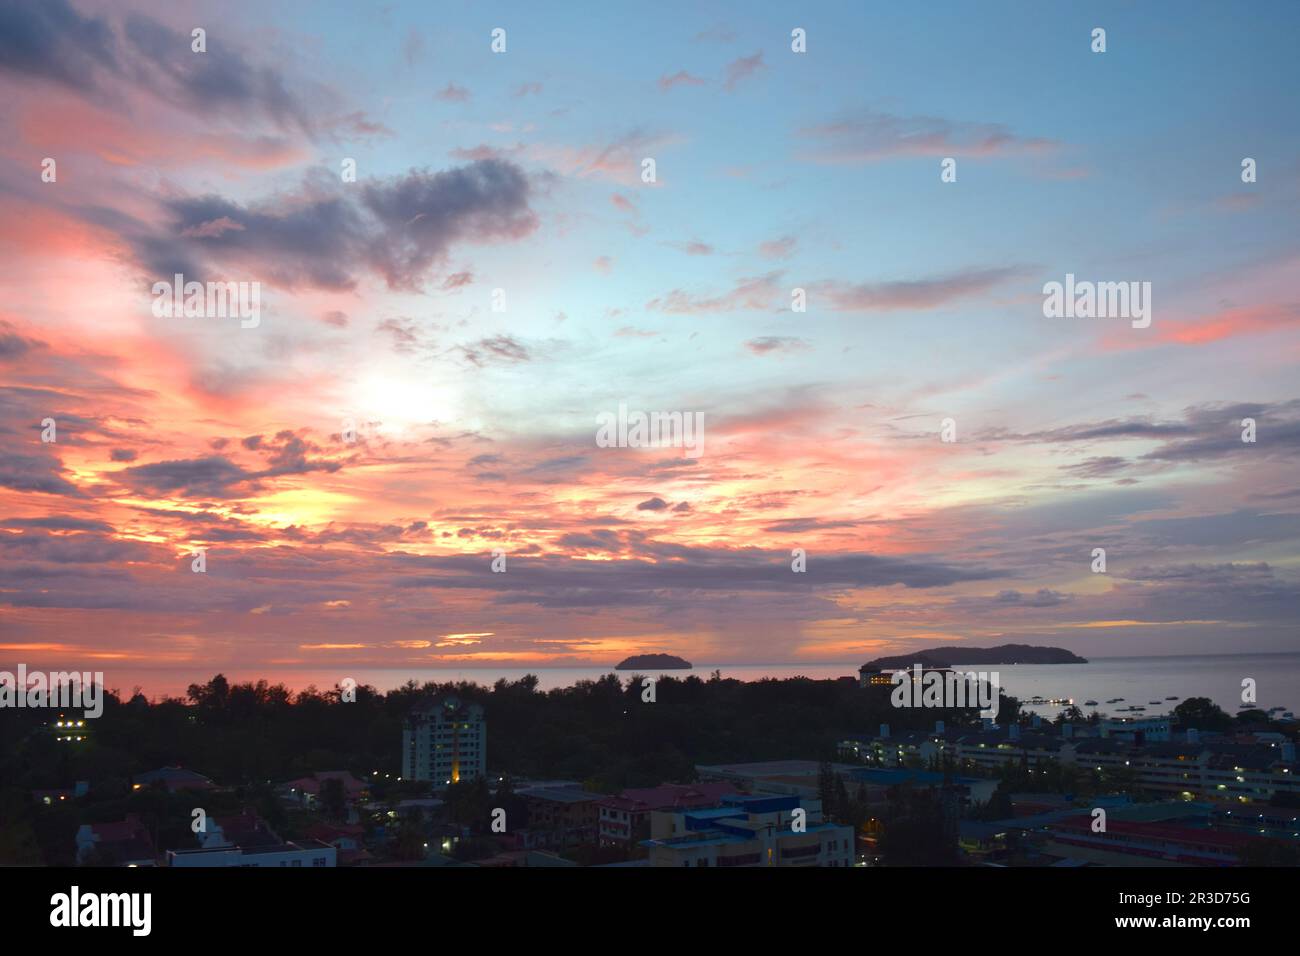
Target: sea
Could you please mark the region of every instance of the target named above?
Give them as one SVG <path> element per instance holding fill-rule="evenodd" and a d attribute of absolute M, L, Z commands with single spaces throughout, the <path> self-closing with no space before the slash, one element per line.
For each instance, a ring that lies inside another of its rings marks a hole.
<path fill-rule="evenodd" d="M 1145 707 L 1144 717 L 1167 713 L 1182 700 L 1191 697 L 1208 697 L 1231 715 L 1243 704 L 1243 680 L 1254 680 L 1256 707 L 1300 711 L 1300 657 L 1300 653 L 1090 658 L 1086 664 L 1046 665 L 966 665 L 963 670 L 998 671 L 1001 688 L 1022 701 L 1025 710 L 1051 717 L 1067 704 L 1029 704 L 1031 698 L 1072 701 L 1083 710 L 1115 715 L 1131 705 Z M 444 682 L 472 681 L 489 687 L 500 678 L 512 681 L 533 673 L 542 690 L 563 687 L 615 672 L 612 666 L 339 669 L 323 670 L 221 668 L 231 683 L 262 679 L 283 684 L 296 691 L 313 685 L 322 690 L 331 689 L 346 677 L 386 692 L 412 680 Z M 768 678 L 783 679 L 799 676 L 820 680 L 856 675 L 861 662 L 757 664 L 698 663 L 690 670 L 662 671 L 664 676 L 683 677 L 691 673 L 707 680 L 715 669 L 725 678 L 752 681 Z M 127 674 L 116 668 L 105 683 L 128 694 L 138 685 L 146 697 L 184 696 L 189 684 L 207 682 L 217 669 L 187 671 L 140 669 Z M 1112 698 L 1124 698 L 1123 703 L 1107 704 Z M 625 680 L 631 672 L 618 672 Z"/>

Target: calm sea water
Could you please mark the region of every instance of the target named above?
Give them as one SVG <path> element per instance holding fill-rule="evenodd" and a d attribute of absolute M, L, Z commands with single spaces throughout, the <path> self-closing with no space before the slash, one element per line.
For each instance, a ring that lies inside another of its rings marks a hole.
<path fill-rule="evenodd" d="M 1275 706 L 1300 711 L 1300 652 L 1291 654 L 1100 658 L 1074 665 L 973 666 L 968 669 L 998 670 L 1005 691 L 1020 698 L 1071 698 L 1083 709 L 1087 700 L 1097 700 L 1103 713 L 1131 705 L 1145 706 L 1147 715 L 1164 712 L 1178 703 L 1164 698 L 1208 697 L 1229 713 L 1235 713 L 1241 703 L 1241 681 L 1248 677 L 1256 681 L 1258 705 L 1266 709 Z M 266 679 L 297 690 L 313 684 L 322 689 L 330 689 L 346 676 L 386 691 L 413 679 L 417 681 L 471 681 L 490 686 L 499 678 L 514 680 L 533 672 L 543 690 L 561 687 L 614 672 L 612 667 L 561 667 L 557 668 L 359 669 L 353 671 L 297 670 L 246 672 L 236 669 L 223 669 L 230 681 Z M 727 678 L 750 680 L 804 676 L 817 680 L 857 675 L 858 662 L 839 663 L 746 665 L 700 664 L 690 671 L 664 672 L 671 676 L 696 675 L 706 680 L 715 668 Z M 128 692 L 138 684 L 150 699 L 166 695 L 183 696 L 189 684 L 208 680 L 213 674 L 193 671 L 141 670 L 129 676 L 115 672 L 107 683 Z M 1054 714 L 1059 708 L 1025 706 L 1045 714 Z M 1116 697 L 1126 698 L 1123 704 L 1107 706 L 1104 701 Z"/>

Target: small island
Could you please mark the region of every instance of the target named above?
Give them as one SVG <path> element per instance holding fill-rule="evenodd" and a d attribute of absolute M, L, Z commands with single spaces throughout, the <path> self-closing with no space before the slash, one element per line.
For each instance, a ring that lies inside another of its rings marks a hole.
<path fill-rule="evenodd" d="M 667 654 L 646 654 L 629 656 L 617 665 L 615 670 L 687 670 L 692 669 L 693 665 L 682 658 Z"/>
<path fill-rule="evenodd" d="M 946 668 L 956 665 L 978 664 L 995 665 L 1038 664 L 1070 664 L 1087 663 L 1087 660 L 1061 648 L 1018 644 L 1007 644 L 989 648 L 952 646 L 935 648 L 896 656 L 879 658 L 864 665 L 862 670 L 881 670 L 907 668 L 918 663 L 927 668 Z"/>

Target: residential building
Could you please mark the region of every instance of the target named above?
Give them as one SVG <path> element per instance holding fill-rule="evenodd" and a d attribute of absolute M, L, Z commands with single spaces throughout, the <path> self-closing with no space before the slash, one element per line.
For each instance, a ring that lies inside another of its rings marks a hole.
<path fill-rule="evenodd" d="M 285 842 L 273 845 L 244 848 L 239 846 L 176 850 L 167 851 L 167 865 L 174 867 L 251 867 L 270 868 L 333 867 L 337 865 L 337 852 L 335 847 L 320 841 L 310 839 L 297 842 Z"/>
<path fill-rule="evenodd" d="M 315 839 L 292 842 L 282 840 L 254 810 L 246 808 L 240 815 L 206 818 L 204 830 L 195 835 L 200 847 L 193 849 L 168 850 L 166 856 L 168 867 L 332 867 L 337 865 L 336 847 Z"/>
<path fill-rule="evenodd" d="M 1100 733 L 1103 738 L 1116 738 L 1140 745 L 1144 743 L 1166 742 L 1171 739 L 1171 717 L 1167 715 L 1159 716 L 1128 718 L 1110 718 L 1100 721 Z"/>
<path fill-rule="evenodd" d="M 601 802 L 607 799 L 605 795 L 569 787 L 533 787 L 516 791 L 527 807 L 527 829 L 531 838 L 528 842 L 528 847 L 566 847 L 579 844 L 596 842 L 599 825 Z"/>
<path fill-rule="evenodd" d="M 1039 762 L 1054 761 L 1107 773 L 1130 774 L 1141 789 L 1189 800 L 1201 798 L 1265 803 L 1278 794 L 1300 795 L 1300 769 L 1292 741 L 1252 734 L 1231 737 L 1186 731 L 1179 740 L 1160 738 L 1175 736 L 1167 727 L 1168 718 L 1152 717 L 1105 722 L 1096 736 L 1087 724 L 1043 725 L 1023 731 L 1017 725 L 981 731 L 953 730 L 890 737 L 886 727 L 878 737 L 843 740 L 838 745 L 839 753 L 872 766 L 890 767 L 923 766 L 936 759 L 950 759 L 959 767 L 972 767 L 992 773 L 1009 761 L 1020 761 L 1032 769 Z"/>
<path fill-rule="evenodd" d="M 605 798 L 599 804 L 598 838 L 601 845 L 631 846 L 649 834 L 650 815 L 656 811 L 699 809 L 718 806 L 723 797 L 738 792 L 732 784 L 724 782 L 685 784 L 667 784 L 654 788 L 625 789 L 618 796 Z"/>
<path fill-rule="evenodd" d="M 477 704 L 464 702 L 452 695 L 444 695 L 418 705 L 407 718 L 403 733 L 403 779 L 432 782 L 444 786 L 452 783 L 477 779 L 486 775 L 486 725 L 483 708 Z"/>
<path fill-rule="evenodd" d="M 133 776 L 133 789 L 139 790 L 156 785 L 161 785 L 170 792 L 211 790 L 215 788 L 214 782 L 202 774 L 176 766 L 159 769 Z"/>
<path fill-rule="evenodd" d="M 365 827 L 355 824 L 333 824 L 318 821 L 307 829 L 307 836 L 312 839 L 333 846 L 337 852 L 337 865 L 346 866 L 366 863 L 371 859 L 371 855 L 362 842 Z"/>
<path fill-rule="evenodd" d="M 317 808 L 323 790 L 329 781 L 337 781 L 341 788 L 345 806 L 350 807 L 367 796 L 367 785 L 364 781 L 356 779 L 349 771 L 320 771 L 304 777 L 289 781 L 280 787 L 281 796 L 308 809 Z"/>
<path fill-rule="evenodd" d="M 77 861 L 79 865 L 121 866 L 128 867 L 151 867 L 156 865 L 156 851 L 148 830 L 136 814 L 128 814 L 123 821 L 80 825 L 76 835 Z"/>
<path fill-rule="evenodd" d="M 249 848 L 278 845 L 283 842 L 263 819 L 252 808 L 245 808 L 241 814 L 233 816 L 215 816 L 205 818 L 204 827 L 196 836 L 201 847 L 210 849 L 237 846 Z"/>

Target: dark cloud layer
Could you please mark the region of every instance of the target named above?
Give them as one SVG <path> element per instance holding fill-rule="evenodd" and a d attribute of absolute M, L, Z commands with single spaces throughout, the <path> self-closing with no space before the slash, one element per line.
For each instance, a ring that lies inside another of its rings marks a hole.
<path fill-rule="evenodd" d="M 37 4 L 20 0 L 1 0 L 0 5 L 0 70 L 24 77 L 35 76 L 81 91 L 92 89 L 96 72 L 101 69 L 116 73 L 119 69 L 115 49 L 115 38 L 108 22 L 96 17 L 84 17 L 64 0 L 46 0 Z"/>
<path fill-rule="evenodd" d="M 259 435 L 246 437 L 241 443 L 245 448 L 265 454 L 265 468 L 248 469 L 224 455 L 216 454 L 197 458 L 162 461 L 130 467 L 116 472 L 113 477 L 120 483 L 140 494 L 175 494 L 185 497 L 210 498 L 235 498 L 248 496 L 259 490 L 260 480 L 317 471 L 334 472 L 343 466 L 338 462 L 309 456 L 322 452 L 320 447 L 290 431 L 281 431 L 270 441 Z"/>
<path fill-rule="evenodd" d="M 138 224 L 132 240 L 140 263 L 151 275 L 168 280 L 176 271 L 203 282 L 206 272 L 240 270 L 287 288 L 305 286 L 333 290 L 352 289 L 367 270 L 383 278 L 392 289 L 420 289 L 429 271 L 444 260 L 453 243 L 520 238 L 535 230 L 538 221 L 530 206 L 530 184 L 520 168 L 502 160 L 485 160 L 435 174 L 421 169 L 352 191 L 344 183 L 306 182 L 298 196 L 278 196 L 245 205 L 216 195 L 172 198 L 164 202 L 167 224 L 155 228 Z"/>

